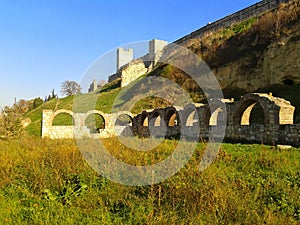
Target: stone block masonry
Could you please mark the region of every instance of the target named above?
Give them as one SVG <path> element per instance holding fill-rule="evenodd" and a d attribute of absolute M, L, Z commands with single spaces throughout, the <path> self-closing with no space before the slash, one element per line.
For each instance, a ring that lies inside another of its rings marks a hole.
<path fill-rule="evenodd" d="M 96 110 L 92 110 L 85 113 L 75 113 L 69 110 L 60 110 L 56 111 L 48 110 L 43 110 L 42 125 L 42 137 L 45 138 L 57 139 L 90 138 L 94 139 L 101 138 L 107 138 L 119 135 L 124 130 L 126 126 L 120 126 L 116 124 L 117 121 L 120 116 L 126 115 L 129 119 L 134 116 L 129 112 L 121 112 L 110 114 L 106 114 L 100 111 Z M 86 123 L 87 119 L 90 115 L 96 115 L 101 116 L 104 122 L 104 126 L 98 129 L 97 132 L 91 132 Z M 59 125 L 61 126 L 55 126 L 52 124 L 55 117 L 63 113 L 67 114 L 73 118 L 74 124 L 73 126 Z"/>
<path fill-rule="evenodd" d="M 133 49 L 130 48 L 126 50 L 127 49 L 122 48 L 118 48 L 117 51 L 117 71 L 119 71 L 123 66 L 127 64 L 133 60 Z"/>

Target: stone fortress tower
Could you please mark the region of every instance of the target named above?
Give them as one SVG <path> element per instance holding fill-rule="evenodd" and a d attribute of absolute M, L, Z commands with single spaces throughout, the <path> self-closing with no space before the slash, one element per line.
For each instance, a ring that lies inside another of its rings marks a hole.
<path fill-rule="evenodd" d="M 127 64 L 133 60 L 133 50 L 132 48 L 126 49 L 122 48 L 118 48 L 117 51 L 117 71 L 119 71 L 123 66 Z"/>
<path fill-rule="evenodd" d="M 94 79 L 92 83 L 91 83 L 89 88 L 88 91 L 88 92 L 92 92 L 96 90 L 97 90 L 98 86 L 97 83 L 98 82 Z"/>
<path fill-rule="evenodd" d="M 155 64 L 159 61 L 160 57 L 161 57 L 163 48 L 168 45 L 168 42 L 163 40 L 154 39 L 149 42 L 149 61 L 151 61 Z"/>
<path fill-rule="evenodd" d="M 108 78 L 108 82 L 111 82 L 117 79 L 121 79 L 121 87 L 127 86 L 127 85 L 141 76 L 151 71 L 157 63 L 162 55 L 162 50 L 163 52 L 164 47 L 168 45 L 168 42 L 163 40 L 154 39 L 149 41 L 149 45 L 148 54 L 145 55 L 137 59 L 133 59 L 133 49 L 130 48 L 126 50 L 123 48 L 117 48 L 117 72 Z"/>

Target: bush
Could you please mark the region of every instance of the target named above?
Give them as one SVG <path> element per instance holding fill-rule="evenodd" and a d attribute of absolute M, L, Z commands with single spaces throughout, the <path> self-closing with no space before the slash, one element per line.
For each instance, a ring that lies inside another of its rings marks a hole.
<path fill-rule="evenodd" d="M 5 106 L 4 109 L 2 109 L 0 120 L 0 137 L 5 139 L 12 138 L 16 138 L 22 135 L 23 129 L 21 122 L 20 115 L 17 109 L 17 107 L 11 107 Z"/>
<path fill-rule="evenodd" d="M 39 96 L 37 99 L 36 97 L 33 101 L 32 109 L 33 108 L 34 109 L 42 105 L 44 102 Z"/>
<path fill-rule="evenodd" d="M 45 102 L 39 97 L 34 99 L 32 104 L 32 108 L 35 109 L 43 104 Z"/>

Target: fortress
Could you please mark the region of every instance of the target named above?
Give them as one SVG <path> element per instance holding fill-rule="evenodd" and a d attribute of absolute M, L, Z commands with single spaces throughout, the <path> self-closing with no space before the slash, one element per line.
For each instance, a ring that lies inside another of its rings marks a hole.
<path fill-rule="evenodd" d="M 149 73 L 156 64 L 161 56 L 164 48 L 168 43 L 162 40 L 152 39 L 154 40 L 149 41 L 149 53 L 140 58 L 133 60 L 133 49 L 129 49 L 117 48 L 117 70 L 116 74 L 109 76 L 108 81 L 109 83 L 117 79 L 121 79 L 121 87 L 124 87 L 141 76 Z"/>
<path fill-rule="evenodd" d="M 117 79 L 121 79 L 121 87 L 127 86 L 131 82 L 143 75 L 150 72 L 157 63 L 161 56 L 164 49 L 168 44 L 166 41 L 154 39 L 149 42 L 149 53 L 139 59 L 133 60 L 133 49 L 129 49 L 117 48 L 117 72 L 109 77 L 107 82 L 111 82 Z M 191 39 L 200 38 L 206 35 L 209 35 L 218 30 L 230 27 L 231 26 L 236 23 L 238 23 L 248 19 L 252 17 L 259 16 L 267 12 L 278 8 L 280 4 L 291 2 L 293 0 L 263 0 L 246 8 L 227 16 L 214 22 L 210 23 L 203 27 L 173 42 L 176 44 L 183 45 Z M 90 88 L 89 92 L 98 89 L 96 88 Z"/>
<path fill-rule="evenodd" d="M 77 113 L 67 110 L 60 110 L 56 111 L 48 110 L 43 110 L 42 133 L 42 138 L 46 137 L 55 139 L 60 138 L 106 138 L 120 135 L 127 136 L 170 138 L 177 138 L 183 135 L 186 140 L 196 135 L 199 140 L 207 140 L 211 138 L 219 140 L 218 138 L 224 137 L 225 141 L 269 144 L 273 145 L 280 144 L 290 145 L 300 147 L 300 124 L 294 124 L 294 115 L 295 107 L 284 99 L 275 97 L 270 93 L 250 93 L 241 97 L 240 101 L 234 101 L 234 99 L 210 99 L 208 104 L 192 104 L 181 107 L 174 106 L 163 108 L 158 108 L 135 115 L 129 112 L 122 112 L 107 114 L 100 111 L 94 110 L 83 113 Z M 133 49 L 118 49 L 117 54 L 117 72 L 109 77 L 109 82 L 113 81 L 117 79 L 121 79 L 121 86 L 124 87 L 139 77 L 151 71 L 159 60 L 165 47 L 167 46 L 167 42 L 155 39 L 149 42 L 149 53 L 141 58 L 133 60 Z M 220 29 L 231 26 L 233 24 L 264 13 L 277 8 L 280 4 L 290 2 L 287 0 L 264 0 L 197 30 L 174 42 L 177 44 L 183 44 L 188 40 L 192 38 L 198 38 Z M 53 126 L 53 119 L 61 113 L 67 114 L 73 118 L 74 126 Z M 104 122 L 103 127 L 99 127 L 96 133 L 88 128 L 86 120 L 91 115 L 97 115 L 101 117 Z M 89 89 L 95 90 L 96 82 L 94 81 Z M 126 117 L 127 120 L 120 123 L 120 117 Z M 254 117 L 262 119 L 255 122 Z"/>

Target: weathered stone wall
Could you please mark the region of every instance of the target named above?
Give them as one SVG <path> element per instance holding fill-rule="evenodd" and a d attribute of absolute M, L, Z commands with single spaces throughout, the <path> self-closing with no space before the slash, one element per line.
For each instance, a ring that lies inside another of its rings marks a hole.
<path fill-rule="evenodd" d="M 109 83 L 114 81 L 118 79 L 121 79 L 121 75 L 122 75 L 120 71 L 115 74 L 111 75 L 108 77 L 108 81 Z"/>
<path fill-rule="evenodd" d="M 134 60 L 126 66 L 120 71 L 121 75 L 121 87 L 124 87 L 141 76 L 147 74 L 145 73 L 149 72 L 150 68 L 147 68 L 145 64 L 142 60 Z"/>
<path fill-rule="evenodd" d="M 300 146 L 300 124 L 293 124 L 294 108 L 289 102 L 283 99 L 275 97 L 270 94 L 254 93 L 243 96 L 239 101 L 227 100 L 213 100 L 207 105 L 194 106 L 194 108 L 189 106 L 183 109 L 177 110 L 173 107 L 169 107 L 160 109 L 156 109 L 150 112 L 145 111 L 133 118 L 133 127 L 130 128 L 135 135 L 149 137 L 149 136 L 162 137 L 172 136 L 177 137 L 183 133 L 194 135 L 199 135 L 199 140 L 206 140 L 211 137 L 216 137 L 223 134 L 218 133 L 224 130 L 224 141 L 273 144 L 287 144 L 295 146 Z M 262 123 L 251 123 L 250 119 L 252 110 L 254 105 L 259 105 L 262 109 L 264 119 Z M 176 114 L 175 119 L 176 123 L 171 123 L 172 114 Z"/>
<path fill-rule="evenodd" d="M 188 40 L 195 38 L 199 38 L 203 37 L 203 36 L 224 28 L 230 27 L 232 24 L 246 20 L 252 17 L 260 15 L 268 11 L 272 10 L 276 8 L 282 3 L 286 3 L 292 0 L 263 0 L 246 8 L 223 18 L 207 25 L 175 41 L 176 44 L 183 44 Z"/>
<path fill-rule="evenodd" d="M 134 116 L 128 112 L 120 112 L 112 114 L 106 114 L 100 111 L 96 110 L 92 110 L 85 113 L 75 113 L 69 110 L 59 110 L 55 112 L 51 110 L 43 110 L 42 125 L 42 138 L 61 139 L 84 138 L 105 138 L 112 137 L 118 135 L 122 133 L 126 126 L 115 126 L 118 116 L 126 114 L 130 119 Z M 103 118 L 105 127 L 103 129 L 99 129 L 97 133 L 91 133 L 85 123 L 88 116 L 93 114 L 99 115 Z M 74 122 L 74 126 L 53 126 L 52 123 L 55 117 L 61 113 L 65 113 L 71 115 Z"/>

